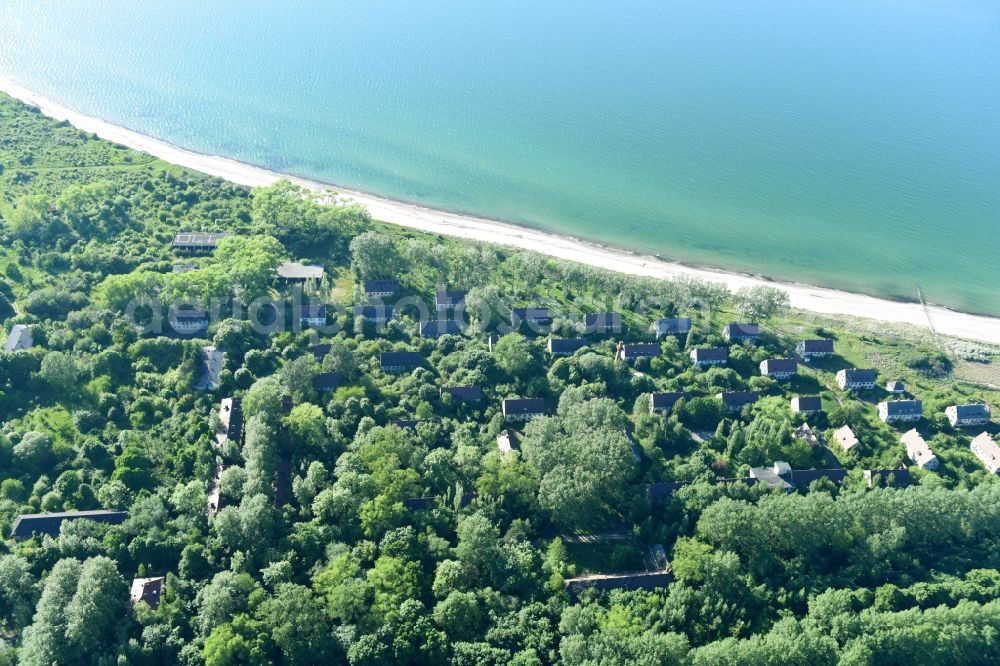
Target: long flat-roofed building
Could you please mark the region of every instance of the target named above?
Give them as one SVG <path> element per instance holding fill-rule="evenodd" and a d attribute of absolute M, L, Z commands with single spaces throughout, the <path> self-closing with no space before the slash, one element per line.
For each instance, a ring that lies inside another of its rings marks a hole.
<path fill-rule="evenodd" d="M 321 265 L 308 265 L 295 262 L 284 262 L 277 267 L 276 272 L 279 279 L 285 282 L 304 282 L 307 280 L 321 280 L 324 275 L 324 267 Z"/>
<path fill-rule="evenodd" d="M 111 524 L 121 524 L 128 517 L 128 512 L 124 511 L 98 510 L 90 510 L 86 511 L 74 511 L 53 513 L 27 514 L 20 515 L 15 519 L 11 532 L 11 538 L 26 538 L 36 534 L 43 534 L 53 536 L 57 536 L 63 523 L 67 521 L 80 520 L 91 520 L 95 522 Z"/>
<path fill-rule="evenodd" d="M 217 246 L 219 241 L 230 236 L 228 232 L 180 232 L 175 235 L 170 245 L 175 251 L 193 253 L 202 253 L 214 251 Z"/>

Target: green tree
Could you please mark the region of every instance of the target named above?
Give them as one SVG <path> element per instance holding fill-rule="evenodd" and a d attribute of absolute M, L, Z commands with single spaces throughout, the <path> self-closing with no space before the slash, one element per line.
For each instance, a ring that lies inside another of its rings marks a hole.
<path fill-rule="evenodd" d="M 35 577 L 31 572 L 29 562 L 23 558 L 12 554 L 0 556 L 0 617 L 8 626 L 19 628 L 27 626 L 31 619 L 38 596 L 38 583 Z"/>
<path fill-rule="evenodd" d="M 43 357 L 39 373 L 40 378 L 44 381 L 54 390 L 65 393 L 72 393 L 78 389 L 78 381 L 82 371 L 76 359 L 70 354 L 52 350 Z"/>
<path fill-rule="evenodd" d="M 104 556 L 98 556 L 85 561 L 81 567 L 76 592 L 65 610 L 67 622 L 66 635 L 77 657 L 86 662 L 114 651 L 115 633 L 126 610 L 128 599 L 128 587 L 118 571 L 114 561 Z"/>
<path fill-rule="evenodd" d="M 23 644 L 19 655 L 20 663 L 30 666 L 49 666 L 55 663 L 72 663 L 73 649 L 66 632 L 69 619 L 68 610 L 76 593 L 82 567 L 81 561 L 73 559 L 60 559 L 53 567 L 45 581 L 32 624 L 25 630 Z"/>
<path fill-rule="evenodd" d="M 734 299 L 737 310 L 744 320 L 752 322 L 764 321 L 783 314 L 789 307 L 789 296 L 787 291 L 766 285 L 758 285 L 750 287 L 744 287 L 736 292 Z"/>
<path fill-rule="evenodd" d="M 405 262 L 395 245 L 391 237 L 373 231 L 369 231 L 356 236 L 350 243 L 350 247 L 353 269 L 360 279 L 372 279 L 396 277 L 402 275 L 405 270 Z"/>

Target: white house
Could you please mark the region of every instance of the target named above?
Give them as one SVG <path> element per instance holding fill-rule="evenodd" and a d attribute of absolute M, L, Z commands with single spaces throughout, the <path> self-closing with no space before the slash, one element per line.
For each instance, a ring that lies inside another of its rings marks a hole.
<path fill-rule="evenodd" d="M 545 409 L 545 400 L 538 398 L 533 399 L 506 399 L 502 401 L 502 409 L 505 420 L 512 421 L 527 421 L 537 416 L 544 415 Z"/>
<path fill-rule="evenodd" d="M 887 382 L 885 388 L 887 392 L 893 395 L 903 395 L 906 391 L 905 386 L 903 382 L 899 380 L 892 380 Z"/>
<path fill-rule="evenodd" d="M 822 411 L 822 399 L 818 396 L 796 396 L 791 399 L 790 405 L 793 412 L 805 415 L 810 415 Z"/>
<path fill-rule="evenodd" d="M 375 280 L 365 280 L 363 287 L 366 298 L 379 298 L 392 296 L 398 292 L 400 288 L 400 284 L 398 280 L 390 279 L 379 279 Z"/>
<path fill-rule="evenodd" d="M 918 400 L 893 400 L 880 402 L 878 406 L 879 417 L 884 423 L 911 422 L 919 421 L 922 417 L 922 401 Z"/>
<path fill-rule="evenodd" d="M 324 275 L 324 267 L 321 265 L 308 265 L 295 262 L 285 261 L 276 268 L 276 275 L 282 281 L 288 283 L 303 283 L 309 280 L 321 280 Z"/>
<path fill-rule="evenodd" d="M 327 318 L 326 307 L 322 305 L 317 306 L 307 305 L 302 307 L 300 321 L 303 326 L 307 326 L 318 327 L 326 325 Z"/>
<path fill-rule="evenodd" d="M 451 309 L 457 308 L 465 304 L 466 291 L 441 289 L 436 292 L 435 299 L 435 307 L 438 312 L 446 312 Z"/>
<path fill-rule="evenodd" d="M 852 450 L 860 444 L 858 439 L 849 425 L 845 425 L 834 432 L 834 437 L 844 452 L 848 452 Z"/>
<path fill-rule="evenodd" d="M 650 394 L 650 413 L 664 413 L 670 411 L 678 401 L 688 396 L 683 392 L 664 392 L 660 393 L 654 393 Z"/>
<path fill-rule="evenodd" d="M 837 373 L 836 378 L 838 385 L 842 390 L 851 389 L 874 389 L 877 377 L 877 371 L 874 369 L 861 369 L 854 368 L 850 369 L 842 369 Z"/>
<path fill-rule="evenodd" d="M 793 376 L 797 371 L 797 361 L 794 359 L 768 359 L 761 362 L 759 366 L 761 375 L 778 380 L 786 380 Z"/>
<path fill-rule="evenodd" d="M 916 429 L 911 429 L 902 435 L 901 440 L 905 447 L 907 453 L 907 457 L 915 464 L 921 468 L 927 470 L 936 470 L 940 463 L 924 439 Z"/>
<path fill-rule="evenodd" d="M 728 348 L 722 347 L 716 348 L 703 348 L 691 350 L 690 357 L 693 365 L 699 367 L 721 365 L 726 365 L 728 361 Z"/>
<path fill-rule="evenodd" d="M 4 346 L 3 351 L 8 353 L 32 348 L 33 342 L 30 325 L 20 324 L 15 324 L 11 329 Z"/>
<path fill-rule="evenodd" d="M 664 318 L 655 320 L 652 327 L 658 340 L 666 335 L 686 335 L 692 329 L 692 320 L 689 318 Z"/>
<path fill-rule="evenodd" d="M 987 432 L 980 433 L 980 435 L 973 439 L 970 445 L 970 449 L 993 474 L 1000 472 L 1000 448 Z"/>
<path fill-rule="evenodd" d="M 991 413 L 991 409 L 988 404 L 976 403 L 977 404 L 954 405 L 947 407 L 945 411 L 950 423 L 954 427 L 962 427 L 986 425 L 990 421 Z"/>
<path fill-rule="evenodd" d="M 834 344 L 832 340 L 824 339 L 818 339 L 814 340 L 807 340 L 801 341 L 797 344 L 796 349 L 797 354 L 804 360 L 824 357 L 834 353 Z"/>
<path fill-rule="evenodd" d="M 188 335 L 207 329 L 209 322 L 209 317 L 207 311 L 203 309 L 171 309 L 168 314 L 168 322 L 172 329 L 179 334 Z"/>
<path fill-rule="evenodd" d="M 616 356 L 616 360 L 629 361 L 638 360 L 644 358 L 653 358 L 658 357 L 661 353 L 661 346 L 657 343 L 645 343 L 625 344 L 620 342 L 617 348 Z"/>
<path fill-rule="evenodd" d="M 754 323 L 730 323 L 723 328 L 723 335 L 725 339 L 731 342 L 743 342 L 756 343 L 760 335 L 760 329 L 758 324 Z"/>

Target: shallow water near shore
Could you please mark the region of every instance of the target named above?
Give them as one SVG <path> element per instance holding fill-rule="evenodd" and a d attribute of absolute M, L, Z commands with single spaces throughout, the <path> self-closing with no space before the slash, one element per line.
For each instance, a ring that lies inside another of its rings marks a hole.
<path fill-rule="evenodd" d="M 188 148 L 408 201 L 510 221 L 663 257 L 889 297 L 915 298 L 918 284 L 928 300 L 964 311 L 1000 314 L 996 236 L 1000 228 L 1000 7 L 991 1 L 777 1 L 762 7 L 730 0 L 691 2 L 459 2 L 455 0 L 413 0 L 410 4 L 305 0 L 290 8 L 260 1 L 174 2 L 162 7 L 108 0 L 0 1 L 0 74 L 62 104 Z"/>

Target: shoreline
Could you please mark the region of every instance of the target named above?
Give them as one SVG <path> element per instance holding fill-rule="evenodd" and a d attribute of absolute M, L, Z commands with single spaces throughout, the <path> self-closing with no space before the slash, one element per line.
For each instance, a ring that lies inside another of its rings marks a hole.
<path fill-rule="evenodd" d="M 963 313 L 939 306 L 927 306 L 792 282 L 784 282 L 751 275 L 686 265 L 495 220 L 437 210 L 338 187 L 333 184 L 291 176 L 223 157 L 197 153 L 75 111 L 52 101 L 0 76 L 0 91 L 38 109 L 45 115 L 107 140 L 154 156 L 164 161 L 249 187 L 267 186 L 281 179 L 287 179 L 311 190 L 334 189 L 339 197 L 366 206 L 374 219 L 424 232 L 513 247 L 621 273 L 663 279 L 686 276 L 725 284 L 732 292 L 744 286 L 767 285 L 787 290 L 792 307 L 824 315 L 844 315 L 917 326 L 944 335 L 1000 345 L 1000 318 Z"/>

